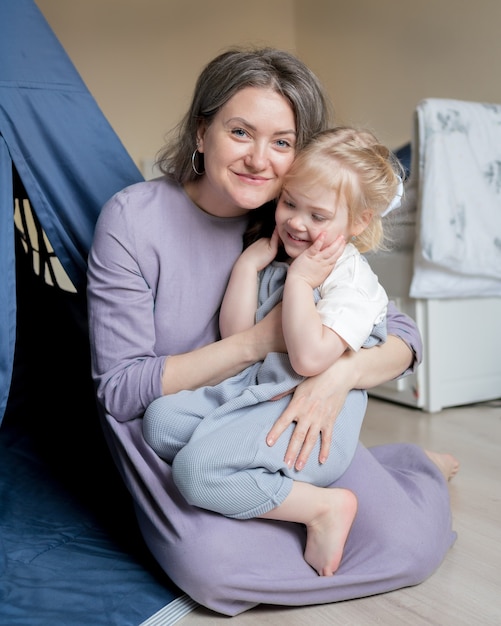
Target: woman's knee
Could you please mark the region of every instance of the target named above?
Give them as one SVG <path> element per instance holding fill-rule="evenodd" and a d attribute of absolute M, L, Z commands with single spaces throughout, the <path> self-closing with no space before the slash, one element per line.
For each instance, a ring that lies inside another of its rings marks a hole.
<path fill-rule="evenodd" d="M 239 577 L 228 573 L 239 572 L 242 568 L 241 562 L 235 553 L 235 543 L 233 531 L 227 528 L 222 519 L 208 519 L 206 528 L 197 533 L 197 538 L 174 543 L 169 547 L 167 572 L 176 584 L 201 605 L 224 615 L 234 616 L 253 607 L 257 603 L 243 599 L 253 595 L 240 587 L 237 581 Z"/>

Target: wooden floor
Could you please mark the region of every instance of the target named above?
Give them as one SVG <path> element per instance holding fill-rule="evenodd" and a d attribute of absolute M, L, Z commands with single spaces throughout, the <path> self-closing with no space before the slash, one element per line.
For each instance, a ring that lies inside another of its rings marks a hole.
<path fill-rule="evenodd" d="M 362 432 L 362 440 L 366 446 L 402 441 L 418 443 L 427 449 L 453 453 L 461 461 L 461 469 L 450 485 L 454 524 L 459 537 L 437 572 L 420 585 L 373 597 L 332 604 L 295 608 L 261 606 L 233 618 L 225 617 L 199 607 L 176 623 L 180 626 L 240 626 L 255 625 L 320 626 L 327 625 L 360 626 L 380 624 L 384 626 L 419 626 L 424 625 L 453 626 L 501 626 L 501 402 L 447 409 L 433 414 L 370 398 L 368 412 Z"/>

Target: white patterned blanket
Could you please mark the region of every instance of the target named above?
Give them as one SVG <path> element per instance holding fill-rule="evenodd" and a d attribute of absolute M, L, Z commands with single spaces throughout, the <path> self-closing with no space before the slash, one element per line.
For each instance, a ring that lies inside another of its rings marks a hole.
<path fill-rule="evenodd" d="M 424 99 L 416 108 L 414 148 L 418 152 L 413 162 L 419 170 L 417 230 L 414 252 L 414 271 L 409 296 L 417 298 L 456 298 L 501 295 L 501 105 L 441 99 Z"/>

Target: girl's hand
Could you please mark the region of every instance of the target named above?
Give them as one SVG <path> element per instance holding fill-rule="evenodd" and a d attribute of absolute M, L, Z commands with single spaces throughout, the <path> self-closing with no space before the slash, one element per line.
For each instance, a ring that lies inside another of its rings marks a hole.
<path fill-rule="evenodd" d="M 293 422 L 297 423 L 285 454 L 285 461 L 288 466 L 300 471 L 305 465 L 313 448 L 320 437 L 321 441 L 319 457 L 319 462 L 324 463 L 329 455 L 334 425 L 349 392 L 354 386 L 355 377 L 351 370 L 351 362 L 349 358 L 343 356 L 327 370 L 321 374 L 304 380 L 296 389 L 290 403 L 269 432 L 267 438 L 268 445 L 272 446 L 289 426 Z"/>
<path fill-rule="evenodd" d="M 241 254 L 239 262 L 251 263 L 255 267 L 256 271 L 259 271 L 271 263 L 277 255 L 279 243 L 279 238 L 276 227 L 271 237 L 272 238 L 260 238 L 245 249 Z"/>
<path fill-rule="evenodd" d="M 320 233 L 316 240 L 293 261 L 288 271 L 288 275 L 300 278 L 306 282 L 312 289 L 318 287 L 327 277 L 331 272 L 343 252 L 346 245 L 346 241 L 342 235 L 338 236 L 333 242 L 324 247 L 325 233 Z"/>

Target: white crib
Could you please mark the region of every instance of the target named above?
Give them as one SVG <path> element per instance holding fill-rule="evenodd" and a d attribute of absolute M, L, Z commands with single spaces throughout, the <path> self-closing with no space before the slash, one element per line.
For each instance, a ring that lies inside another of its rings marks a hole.
<path fill-rule="evenodd" d="M 392 251 L 366 255 L 397 308 L 414 318 L 422 334 L 424 349 L 423 362 L 414 375 L 371 389 L 371 395 L 432 412 L 448 407 L 487 401 L 501 397 L 501 106 L 450 100 L 428 99 L 421 102 L 416 109 L 412 154 L 411 176 L 406 185 L 406 197 L 401 211 L 392 218 L 395 243 Z"/>
<path fill-rule="evenodd" d="M 446 407 L 485 401 L 501 397 L 501 297 L 433 299 L 410 298 L 409 293 L 413 263 L 412 253 L 396 251 L 390 256 L 370 258 L 371 265 L 378 274 L 383 285 L 400 310 L 411 316 L 417 323 L 423 338 L 424 350 L 423 361 L 416 373 L 401 379 L 382 385 L 371 390 L 373 396 L 405 404 L 431 412 L 436 412 Z"/>

